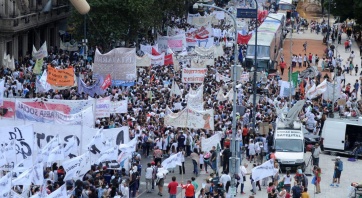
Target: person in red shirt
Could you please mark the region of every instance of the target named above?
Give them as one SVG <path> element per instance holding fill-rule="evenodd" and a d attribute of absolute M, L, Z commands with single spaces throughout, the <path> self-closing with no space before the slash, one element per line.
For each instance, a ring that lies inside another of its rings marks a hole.
<path fill-rule="evenodd" d="M 195 189 L 193 185 L 191 184 L 191 180 L 188 180 L 186 185 L 184 185 L 181 183 L 182 190 L 183 189 L 185 189 L 185 197 L 188 198 L 194 198 L 195 194 Z"/>
<path fill-rule="evenodd" d="M 176 182 L 176 178 L 174 175 L 172 178 L 172 183 L 171 181 L 168 185 L 168 191 L 170 195 L 170 198 L 176 198 L 177 192 L 177 190 L 178 182 Z"/>
<path fill-rule="evenodd" d="M 281 74 L 283 75 L 284 74 L 284 70 L 286 66 L 286 64 L 283 60 L 280 64 Z"/>

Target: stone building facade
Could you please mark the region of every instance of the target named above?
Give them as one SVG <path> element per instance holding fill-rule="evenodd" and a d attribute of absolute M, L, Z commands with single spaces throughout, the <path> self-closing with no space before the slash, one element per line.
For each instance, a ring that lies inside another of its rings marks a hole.
<path fill-rule="evenodd" d="M 59 48 L 60 41 L 59 30 L 66 30 L 66 19 L 71 13 L 69 0 L 0 0 L 0 60 L 2 60 L 4 53 L 9 54 L 17 60 L 19 60 L 27 54 L 31 54 L 33 45 L 38 49 L 45 40 L 48 48 L 56 46 Z"/>

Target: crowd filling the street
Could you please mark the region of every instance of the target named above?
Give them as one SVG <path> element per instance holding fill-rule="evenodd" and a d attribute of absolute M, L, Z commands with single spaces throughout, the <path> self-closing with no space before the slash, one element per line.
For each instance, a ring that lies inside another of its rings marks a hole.
<path fill-rule="evenodd" d="M 143 37 L 129 48 L 121 47 L 109 49 L 103 44 L 76 47 L 71 50 L 62 42 L 61 46 L 47 46 L 46 42 L 40 48 L 14 60 L 5 52 L 0 70 L 0 133 L 2 137 L 0 151 L 0 196 L 8 197 L 132 198 L 139 197 L 225 198 L 238 197 L 258 198 L 362 197 L 362 183 L 350 180 L 350 174 L 360 175 L 359 156 L 362 152 L 361 120 L 362 102 L 362 71 L 358 70 L 362 63 L 361 33 L 350 19 L 339 21 L 325 16 L 309 18 L 298 12 L 303 3 L 275 1 L 238 0 L 226 3 L 222 1 L 197 7 L 198 11 L 182 17 L 170 15 L 165 21 L 165 31 L 155 33 L 156 37 Z M 255 18 L 241 13 L 256 8 Z"/>

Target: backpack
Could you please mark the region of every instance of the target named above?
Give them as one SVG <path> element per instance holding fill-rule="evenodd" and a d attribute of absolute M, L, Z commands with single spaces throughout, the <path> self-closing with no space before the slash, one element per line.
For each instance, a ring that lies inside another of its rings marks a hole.
<path fill-rule="evenodd" d="M 302 190 L 301 186 L 297 186 L 295 189 L 295 194 L 297 195 L 301 195 L 302 194 Z"/>

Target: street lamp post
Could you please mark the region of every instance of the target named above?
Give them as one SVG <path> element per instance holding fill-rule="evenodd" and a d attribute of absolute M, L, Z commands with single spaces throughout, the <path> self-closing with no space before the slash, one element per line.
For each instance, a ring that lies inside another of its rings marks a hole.
<path fill-rule="evenodd" d="M 233 95 L 233 100 L 232 129 L 232 145 L 231 147 L 235 150 L 232 150 L 232 160 L 234 160 L 232 164 L 234 167 L 233 169 L 229 169 L 235 171 L 231 176 L 232 177 L 231 182 L 231 187 L 236 190 L 235 177 L 236 170 L 237 165 L 236 154 L 236 94 L 236 84 L 237 76 L 236 67 L 237 69 L 236 63 L 238 55 L 237 44 L 237 36 L 238 34 L 237 29 L 237 25 L 236 20 L 232 13 L 222 8 L 212 5 L 205 4 L 201 3 L 197 3 L 192 7 L 196 8 L 194 7 L 202 6 L 212 8 L 223 11 L 224 12 L 228 14 L 232 19 L 234 23 L 234 32 L 235 36 L 234 41 L 234 65 L 232 71 L 233 71 L 233 75 L 232 77 L 233 83 L 232 85 L 234 94 Z M 256 61 L 256 56 L 255 59 Z M 254 100 L 255 102 L 255 97 Z"/>
<path fill-rule="evenodd" d="M 258 29 L 257 23 L 258 19 L 256 13 L 255 18 L 256 22 L 255 27 L 255 44 L 254 61 L 254 65 L 255 63 L 254 69 L 253 86 L 253 110 L 252 114 L 253 118 L 252 123 L 254 132 L 256 132 L 256 96 L 257 91 L 256 86 L 257 70 L 258 66 L 257 59 L 258 52 L 257 51 L 257 42 L 258 34 L 257 27 Z M 258 4 L 257 0 L 253 0 L 255 1 L 256 11 L 258 8 Z"/>

